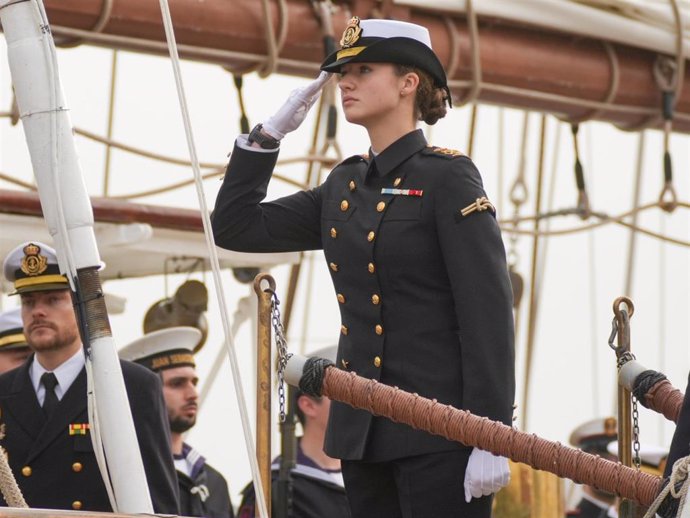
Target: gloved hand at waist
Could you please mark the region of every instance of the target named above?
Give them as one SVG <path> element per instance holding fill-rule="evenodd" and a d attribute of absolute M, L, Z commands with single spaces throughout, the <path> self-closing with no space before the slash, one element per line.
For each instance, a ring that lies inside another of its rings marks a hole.
<path fill-rule="evenodd" d="M 466 470 L 464 483 L 465 499 L 468 503 L 473 498 L 478 498 L 492 494 L 508 484 L 510 480 L 510 472 L 508 458 L 493 455 L 489 452 L 474 447 L 471 453 Z"/>

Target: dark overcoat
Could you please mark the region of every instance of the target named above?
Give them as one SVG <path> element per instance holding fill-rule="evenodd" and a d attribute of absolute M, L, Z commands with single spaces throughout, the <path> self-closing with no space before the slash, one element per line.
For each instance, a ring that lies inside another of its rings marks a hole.
<path fill-rule="evenodd" d="M 89 433 L 81 434 L 73 426 L 88 423 L 86 373 L 84 367 L 63 397 L 47 423 L 29 375 L 33 354 L 23 365 L 0 376 L 0 421 L 4 427 L 5 437 L 0 443 L 7 450 L 10 467 L 30 508 L 75 509 L 98 511 L 112 511 L 98 467 Z M 160 379 L 144 367 L 125 361 L 120 361 L 154 510 L 158 513 L 179 514 L 177 483 L 170 443 L 170 435 Z M 0 505 L 7 505 L 0 496 Z"/>
<path fill-rule="evenodd" d="M 479 172 L 469 158 L 448 150 L 428 146 L 420 130 L 406 134 L 375 157 L 353 156 L 336 167 L 321 186 L 262 204 L 278 153 L 253 152 L 235 145 L 216 204 L 212 219 L 216 244 L 227 249 L 250 252 L 269 252 L 323 249 L 340 305 L 342 324 L 337 359 L 338 367 L 507 424 L 511 423 L 514 394 L 514 364 L 512 295 L 500 230 L 491 210 L 475 211 L 464 217 L 460 210 L 485 196 Z M 447 441 L 336 402 L 332 403 L 325 449 L 330 456 L 352 460 L 383 461 L 462 447 Z"/>
<path fill-rule="evenodd" d="M 231 501 L 226 480 L 217 470 L 205 463 L 194 480 L 184 473 L 177 472 L 180 494 L 180 511 L 183 516 L 212 518 L 234 518 L 234 512 Z"/>

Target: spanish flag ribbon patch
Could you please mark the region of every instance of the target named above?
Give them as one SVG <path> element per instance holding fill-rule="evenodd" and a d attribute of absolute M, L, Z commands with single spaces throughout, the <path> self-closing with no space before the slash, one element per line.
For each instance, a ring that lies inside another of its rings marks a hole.
<path fill-rule="evenodd" d="M 69 424 L 69 436 L 78 435 L 86 435 L 90 427 L 89 423 L 76 423 L 72 424 Z"/>

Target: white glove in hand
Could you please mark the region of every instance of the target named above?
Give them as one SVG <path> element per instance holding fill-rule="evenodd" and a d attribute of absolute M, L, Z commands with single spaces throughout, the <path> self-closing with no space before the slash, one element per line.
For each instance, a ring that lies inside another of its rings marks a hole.
<path fill-rule="evenodd" d="M 496 492 L 500 489 L 508 484 L 510 479 L 510 473 L 508 461 L 505 457 L 496 456 L 486 451 L 474 448 L 470 456 L 466 470 L 464 484 L 465 498 L 466 502 L 470 502 L 471 498 L 479 498 Z"/>
<path fill-rule="evenodd" d="M 331 77 L 333 73 L 321 72 L 317 79 L 304 87 L 293 90 L 284 105 L 272 116 L 263 123 L 263 130 L 275 139 L 280 140 L 288 133 L 298 128 L 305 118 L 310 108 L 318 98 L 321 90 Z"/>

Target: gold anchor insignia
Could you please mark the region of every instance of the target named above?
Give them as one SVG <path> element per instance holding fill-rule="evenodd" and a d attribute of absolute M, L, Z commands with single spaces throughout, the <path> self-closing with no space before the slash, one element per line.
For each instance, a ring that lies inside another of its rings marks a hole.
<path fill-rule="evenodd" d="M 360 18 L 356 16 L 353 16 L 348 23 L 347 27 L 344 31 L 341 39 L 340 44 L 342 48 L 347 48 L 352 46 L 359 40 L 362 29 L 359 24 L 360 24 Z"/>
<path fill-rule="evenodd" d="M 36 276 L 41 274 L 47 270 L 47 257 L 40 255 L 40 247 L 32 243 L 30 243 L 24 247 L 23 251 L 25 255 L 21 262 L 21 269 L 27 276 Z"/>

